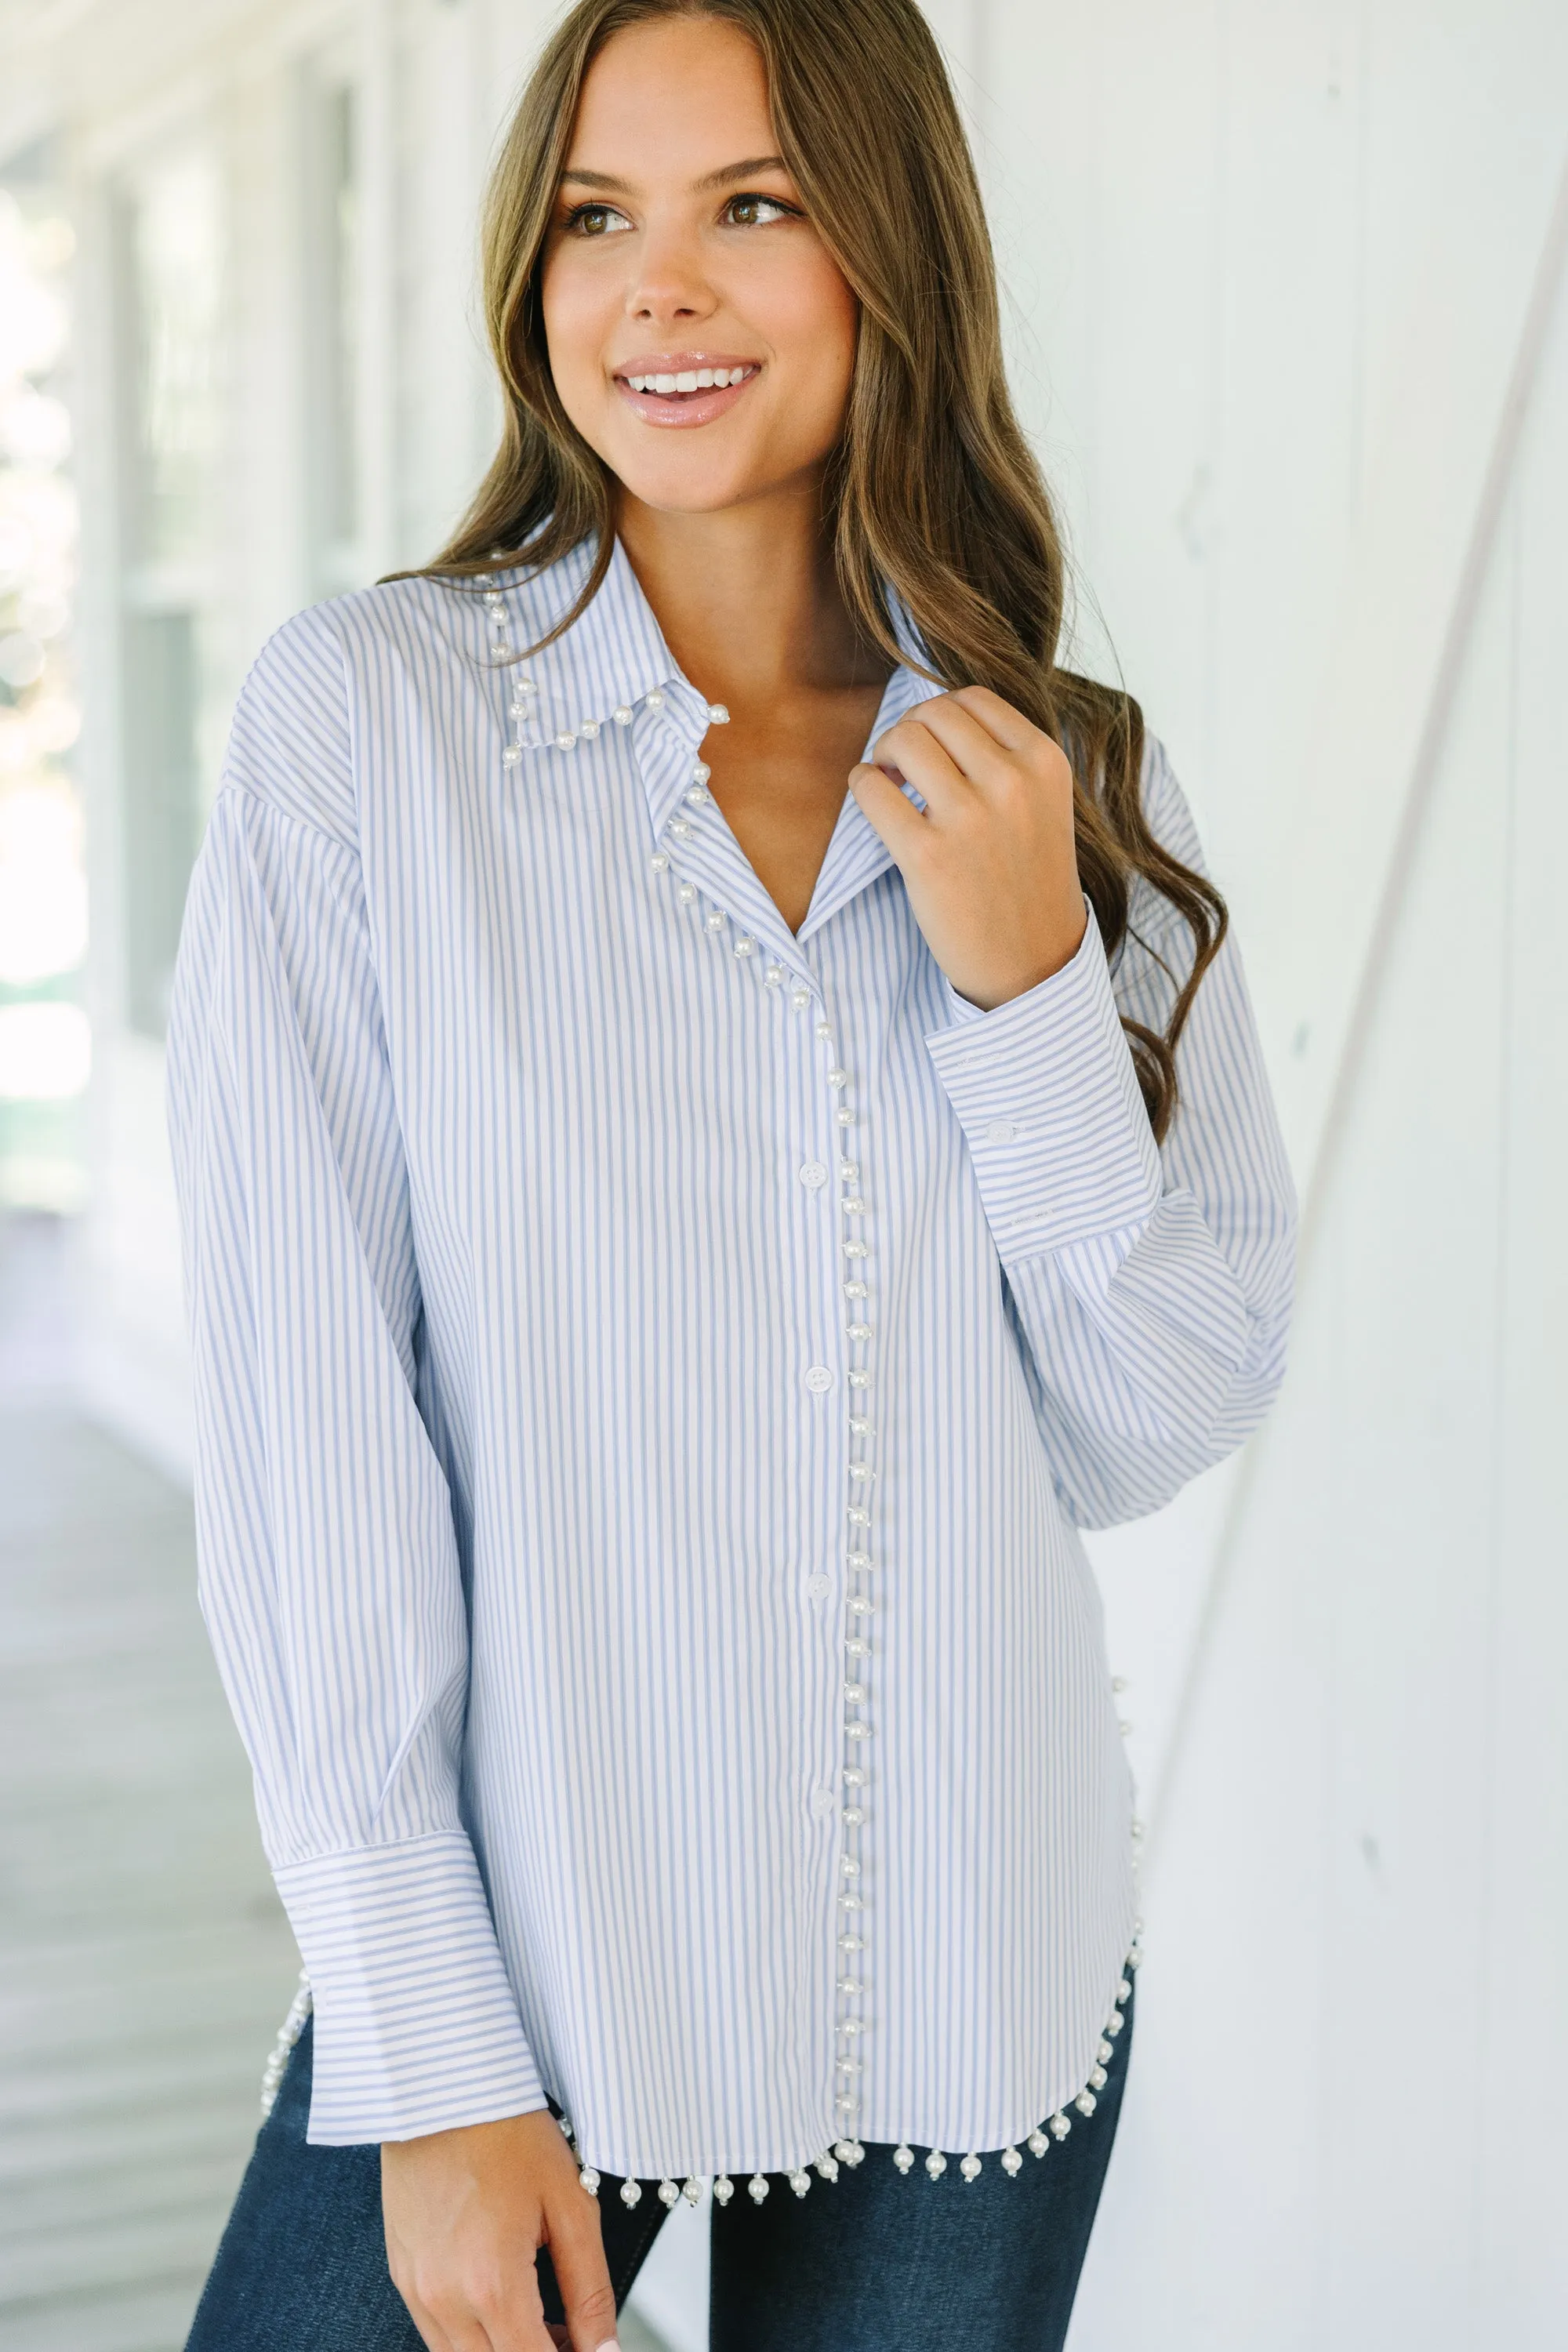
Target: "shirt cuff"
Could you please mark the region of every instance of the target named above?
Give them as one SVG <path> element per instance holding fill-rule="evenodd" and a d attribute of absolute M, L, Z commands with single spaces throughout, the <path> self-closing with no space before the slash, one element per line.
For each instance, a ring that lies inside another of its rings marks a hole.
<path fill-rule="evenodd" d="M 1163 1192 L 1160 1160 L 1115 1002 L 1100 933 L 1091 910 L 1080 947 L 1063 969 L 1004 1005 L 984 1013 L 948 988 L 951 1024 L 926 1036 L 927 1047 L 966 1137 L 983 1202 L 1004 1266 L 1009 1268 L 1079 1241 L 1137 1224 L 1152 1214 Z"/>
<path fill-rule="evenodd" d="M 477 1862 L 468 1838 L 452 1832 L 413 1842 L 342 1853 L 284 1866 L 276 1877 L 310 1979 L 315 2021 L 310 2144 L 347 2146 L 402 2138 L 543 2108 L 547 2102 L 498 1944 Z"/>

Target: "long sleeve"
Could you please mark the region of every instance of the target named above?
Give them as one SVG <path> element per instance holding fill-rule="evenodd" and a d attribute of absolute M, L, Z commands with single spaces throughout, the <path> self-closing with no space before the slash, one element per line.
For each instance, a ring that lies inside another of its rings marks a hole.
<path fill-rule="evenodd" d="M 421 1307 L 405 1174 L 364 914 L 341 656 L 328 623 L 307 614 L 274 639 L 251 675 L 237 717 L 228 765 L 191 885 L 169 1042 L 170 1117 L 184 1240 L 195 1387 L 198 1556 L 202 1607 L 254 1772 L 264 1842 L 311 1979 L 317 2019 L 311 2140 L 342 2144 L 400 2137 L 544 2105 L 458 1799 L 468 1674 L 468 1631 L 449 1491 L 415 1399 Z"/>
<path fill-rule="evenodd" d="M 1155 1147 L 1121 1023 L 1122 1013 L 1163 1029 L 1192 942 L 1170 905 L 1142 887 L 1114 975 L 1091 916 L 1080 950 L 1062 972 L 984 1015 L 949 991 L 952 1024 L 928 1035 L 927 1045 L 965 1136 L 1002 1267 L 1035 1411 L 1063 1507 L 1078 1525 L 1100 1528 L 1150 1512 L 1242 1443 L 1262 1419 L 1282 1375 L 1293 1274 L 1295 1200 L 1236 945 L 1228 939 L 1201 983 L 1178 1049 L 1180 1106 L 1163 1149 Z M 1186 865 L 1202 866 L 1195 828 L 1161 747 L 1151 739 L 1143 773 L 1144 804 L 1154 833 Z"/>

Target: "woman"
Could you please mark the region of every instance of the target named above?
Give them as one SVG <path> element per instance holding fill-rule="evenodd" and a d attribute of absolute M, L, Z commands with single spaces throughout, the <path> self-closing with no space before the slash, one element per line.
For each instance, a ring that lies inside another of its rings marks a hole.
<path fill-rule="evenodd" d="M 1175 781 L 1131 702 L 1055 667 L 1063 571 L 1047 501 L 1006 400 L 982 209 L 938 52 L 910 0 L 583 0 L 543 52 L 494 178 L 485 246 L 491 334 L 508 399 L 503 445 L 468 520 L 436 566 L 299 616 L 258 661 L 191 895 L 172 1037 L 173 1101 L 196 1344 L 204 1602 L 256 1770 L 265 1834 L 314 1996 L 198 2315 L 194 2346 L 599 2351 L 667 2207 L 712 2180 L 716 2347 L 1060 2345 L 1109 2153 L 1126 2063 L 1136 1945 L 1131 1805 L 1093 1584 L 1075 1531 L 1152 1510 L 1257 1425 L 1280 1375 L 1292 1203 L 1239 971 Z"/>

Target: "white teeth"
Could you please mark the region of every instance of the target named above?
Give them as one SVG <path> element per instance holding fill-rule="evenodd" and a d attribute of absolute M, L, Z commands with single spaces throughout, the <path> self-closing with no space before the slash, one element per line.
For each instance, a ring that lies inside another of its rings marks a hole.
<path fill-rule="evenodd" d="M 728 369 L 721 368 L 713 371 L 713 382 L 716 388 L 726 388 L 731 381 L 731 373 Z"/>
<path fill-rule="evenodd" d="M 699 378 L 697 371 L 682 371 L 675 377 L 675 389 L 681 394 L 688 394 L 698 390 Z"/>
<path fill-rule="evenodd" d="M 674 373 L 659 373 L 651 381 L 651 386 L 658 394 L 669 394 L 677 389 L 677 378 Z"/>
<path fill-rule="evenodd" d="M 697 371 L 695 379 L 696 386 L 700 389 L 711 388 L 715 381 L 715 372 L 710 368 L 704 368 Z"/>

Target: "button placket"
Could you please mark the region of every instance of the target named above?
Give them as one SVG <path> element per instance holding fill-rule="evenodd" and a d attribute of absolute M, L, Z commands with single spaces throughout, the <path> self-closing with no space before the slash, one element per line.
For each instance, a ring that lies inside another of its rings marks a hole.
<path fill-rule="evenodd" d="M 834 2109 L 839 2134 L 832 2153 L 838 2162 L 858 2164 L 864 2155 L 858 2127 L 868 1970 L 868 1855 L 867 1841 L 874 1690 L 872 1502 L 878 1471 L 871 1453 L 876 1433 L 868 1409 L 872 1386 L 868 1214 L 860 1160 L 847 1155 L 851 1131 L 858 1128 L 859 1113 L 849 1070 L 837 1050 L 833 1022 L 824 1013 L 816 1024 L 816 1036 L 827 1059 L 824 1074 L 843 1147 L 837 1166 L 839 1218 L 834 1242 L 850 1360 L 847 1375 L 850 1446 L 845 1504 L 847 1586 L 842 1639 L 843 1749 L 837 1904 L 839 1967 L 836 1998 Z"/>

